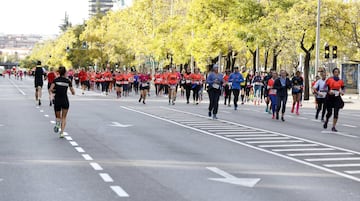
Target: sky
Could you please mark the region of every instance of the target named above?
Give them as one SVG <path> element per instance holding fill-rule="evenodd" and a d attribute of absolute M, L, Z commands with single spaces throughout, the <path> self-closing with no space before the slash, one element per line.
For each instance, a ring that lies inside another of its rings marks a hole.
<path fill-rule="evenodd" d="M 0 0 L 0 33 L 5 34 L 33 34 L 50 35 L 59 34 L 60 30 L 59 27 L 65 17 L 65 12 L 67 12 L 72 25 L 84 23 L 82 22 L 88 18 L 88 0 Z"/>

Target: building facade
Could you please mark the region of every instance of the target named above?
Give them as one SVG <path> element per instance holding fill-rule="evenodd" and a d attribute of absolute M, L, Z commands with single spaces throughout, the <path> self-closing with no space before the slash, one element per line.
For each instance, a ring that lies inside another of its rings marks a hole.
<path fill-rule="evenodd" d="M 97 13 L 101 13 L 104 14 L 113 8 L 114 4 L 114 0 L 89 0 L 89 15 L 90 17 L 96 15 Z"/>

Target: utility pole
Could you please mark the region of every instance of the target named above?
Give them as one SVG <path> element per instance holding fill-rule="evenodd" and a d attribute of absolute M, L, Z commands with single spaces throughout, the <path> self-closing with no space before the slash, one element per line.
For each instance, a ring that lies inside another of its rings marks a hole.
<path fill-rule="evenodd" d="M 319 67 L 320 48 L 320 20 L 321 12 L 320 14 L 321 10 L 321 0 L 318 0 L 317 17 L 317 21 L 316 38 L 316 47 L 315 64 L 315 75 L 317 72 Z"/>

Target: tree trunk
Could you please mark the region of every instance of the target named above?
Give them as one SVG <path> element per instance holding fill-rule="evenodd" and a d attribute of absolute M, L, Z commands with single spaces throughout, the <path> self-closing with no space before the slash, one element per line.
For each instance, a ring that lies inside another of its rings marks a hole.
<path fill-rule="evenodd" d="M 315 47 L 315 43 L 312 43 L 312 46 L 308 49 L 305 48 L 304 43 L 305 33 L 303 33 L 302 39 L 300 43 L 301 47 L 305 54 L 304 69 L 304 81 L 305 83 L 304 100 L 309 100 L 310 98 L 310 88 L 309 77 L 310 63 L 311 57 L 311 53 L 314 49 Z"/>
<path fill-rule="evenodd" d="M 277 70 L 277 63 L 278 57 L 282 50 L 277 51 L 277 48 L 274 48 L 273 51 L 273 63 L 272 70 L 278 71 Z"/>
<path fill-rule="evenodd" d="M 249 50 L 251 53 L 253 57 L 253 72 L 256 72 L 256 64 L 257 50 L 251 51 L 253 50 Z"/>
<path fill-rule="evenodd" d="M 268 61 L 269 54 L 269 50 L 267 49 L 266 48 L 265 55 L 265 62 L 264 60 L 265 73 L 267 71 Z"/>

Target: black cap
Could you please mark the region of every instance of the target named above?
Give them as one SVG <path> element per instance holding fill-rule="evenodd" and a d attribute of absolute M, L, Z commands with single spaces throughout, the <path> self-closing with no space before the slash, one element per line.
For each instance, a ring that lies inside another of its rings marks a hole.
<path fill-rule="evenodd" d="M 41 63 L 41 61 L 37 61 L 37 65 L 39 66 L 43 65 Z"/>

